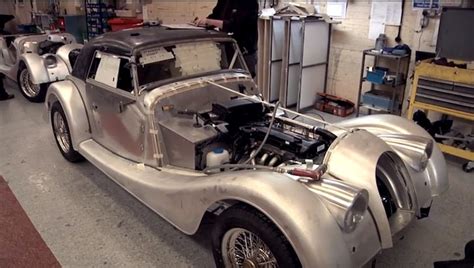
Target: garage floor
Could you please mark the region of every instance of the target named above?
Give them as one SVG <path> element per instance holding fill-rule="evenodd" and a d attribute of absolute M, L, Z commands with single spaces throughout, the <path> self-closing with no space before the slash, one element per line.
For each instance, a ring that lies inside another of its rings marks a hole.
<path fill-rule="evenodd" d="M 8 92 L 16 94 L 16 99 L 0 103 L 0 171 L 45 241 L 62 265 L 71 267 L 90 266 L 173 267 L 213 267 L 208 238 L 209 225 L 205 225 L 197 235 L 190 237 L 181 233 L 132 197 L 89 163 L 74 165 L 65 161 L 57 149 L 53 139 L 50 127 L 42 118 L 43 105 L 28 103 L 11 85 Z M 393 249 L 387 250 L 377 257 L 377 267 L 430 267 L 434 261 L 463 258 L 463 248 L 468 241 L 474 239 L 474 214 L 472 209 L 474 205 L 474 175 L 464 173 L 459 166 L 463 163 L 449 158 L 449 171 L 451 182 L 451 190 L 435 200 L 430 218 L 415 222 L 406 232 L 403 239 L 397 243 Z"/>

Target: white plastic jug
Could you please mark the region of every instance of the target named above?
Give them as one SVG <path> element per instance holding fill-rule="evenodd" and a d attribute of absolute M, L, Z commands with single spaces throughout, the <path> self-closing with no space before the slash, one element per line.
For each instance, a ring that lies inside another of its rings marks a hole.
<path fill-rule="evenodd" d="M 230 155 L 228 151 L 223 148 L 216 148 L 209 152 L 206 156 L 206 165 L 208 168 L 217 166 L 222 165 L 229 162 L 230 160 Z"/>

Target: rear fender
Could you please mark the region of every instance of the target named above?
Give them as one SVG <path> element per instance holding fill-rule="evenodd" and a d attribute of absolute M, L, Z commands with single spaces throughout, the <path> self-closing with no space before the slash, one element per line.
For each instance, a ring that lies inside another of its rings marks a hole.
<path fill-rule="evenodd" d="M 86 109 L 81 95 L 75 84 L 68 80 L 58 82 L 51 84 L 48 90 L 45 103 L 46 107 L 45 119 L 50 120 L 51 116 L 50 111 L 54 102 L 59 102 L 63 109 L 67 119 L 73 146 L 75 150 L 79 150 L 79 144 L 82 142 L 91 138 L 91 134 L 89 122 Z"/>
<path fill-rule="evenodd" d="M 37 85 L 47 83 L 55 82 L 64 80 L 69 73 L 68 65 L 60 58 L 56 55 L 52 54 L 47 54 L 40 56 L 34 53 L 26 53 L 21 56 L 20 63 L 24 65 L 28 70 L 30 74 L 32 82 Z M 52 56 L 56 58 L 56 66 L 52 67 L 47 67 L 45 63 L 45 58 L 48 56 Z"/>
<path fill-rule="evenodd" d="M 68 68 L 69 72 L 72 72 L 73 64 L 71 64 L 69 57 L 70 52 L 77 49 L 82 49 L 83 45 L 81 44 L 73 43 L 75 44 L 71 44 L 65 45 L 59 48 L 56 53 L 57 56 L 62 59 L 63 62 L 65 62 Z"/>

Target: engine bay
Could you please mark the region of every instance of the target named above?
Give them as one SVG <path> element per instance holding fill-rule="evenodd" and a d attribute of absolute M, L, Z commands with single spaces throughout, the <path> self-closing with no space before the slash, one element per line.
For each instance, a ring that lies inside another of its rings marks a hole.
<path fill-rule="evenodd" d="M 210 110 L 199 112 L 185 109 L 181 110 L 172 106 L 162 107 L 172 114 L 172 119 L 160 123 L 166 146 L 170 165 L 197 170 L 204 170 L 211 167 L 226 164 L 247 164 L 272 167 L 280 167 L 291 164 L 296 164 L 311 160 L 315 163 L 321 162 L 327 149 L 335 138 L 334 134 L 323 129 L 302 123 L 279 114 L 259 101 L 251 98 L 240 98 L 234 97 L 229 100 L 212 102 Z M 187 161 L 182 161 L 185 154 Z"/>

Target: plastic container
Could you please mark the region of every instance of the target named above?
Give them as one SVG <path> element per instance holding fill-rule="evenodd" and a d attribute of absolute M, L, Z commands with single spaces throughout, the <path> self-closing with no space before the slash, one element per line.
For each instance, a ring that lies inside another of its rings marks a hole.
<path fill-rule="evenodd" d="M 230 160 L 230 155 L 228 151 L 223 148 L 216 148 L 209 152 L 206 156 L 206 165 L 208 168 L 211 167 L 215 167 L 229 162 Z"/>
<path fill-rule="evenodd" d="M 388 69 L 384 68 L 377 67 L 373 68 L 369 68 L 367 71 L 367 78 L 366 76 L 367 81 L 377 84 L 384 84 L 385 78 L 388 72 Z"/>
<path fill-rule="evenodd" d="M 379 51 L 382 51 L 384 48 L 386 44 L 387 40 L 387 38 L 385 34 L 380 34 L 379 37 L 377 37 L 375 45 L 375 49 Z"/>
<path fill-rule="evenodd" d="M 394 105 L 394 101 L 395 101 L 395 107 L 399 104 L 396 100 L 392 100 L 391 97 L 390 93 L 378 90 L 372 90 L 362 95 L 362 100 L 363 104 L 371 106 L 377 108 L 379 108 L 390 111 Z"/>
<path fill-rule="evenodd" d="M 140 27 L 143 26 L 143 20 L 134 18 L 114 18 L 107 21 L 110 26 L 113 32 L 127 29 Z"/>

